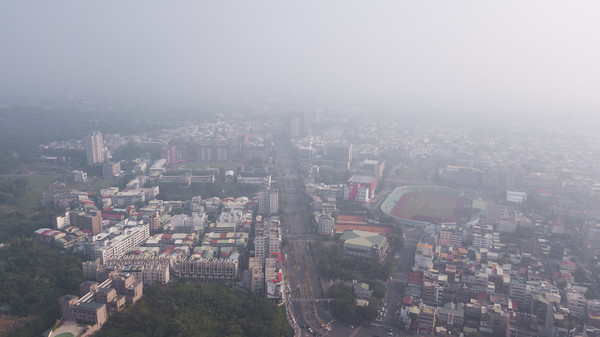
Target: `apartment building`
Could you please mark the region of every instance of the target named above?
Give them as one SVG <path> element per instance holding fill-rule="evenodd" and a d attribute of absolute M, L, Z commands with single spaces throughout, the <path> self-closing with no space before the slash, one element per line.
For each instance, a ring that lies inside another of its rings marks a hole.
<path fill-rule="evenodd" d="M 200 259 L 176 261 L 173 265 L 173 272 L 175 276 L 208 281 L 220 281 L 233 282 L 239 275 L 238 259 L 220 258 L 200 258 Z"/>

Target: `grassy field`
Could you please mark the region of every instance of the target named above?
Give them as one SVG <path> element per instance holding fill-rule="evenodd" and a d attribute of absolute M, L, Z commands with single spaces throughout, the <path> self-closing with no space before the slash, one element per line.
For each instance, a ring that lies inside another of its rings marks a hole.
<path fill-rule="evenodd" d="M 455 196 L 431 193 L 411 193 L 402 197 L 402 198 L 394 209 L 394 213 L 401 217 L 409 219 L 420 218 L 434 218 L 442 220 L 453 219 L 457 205 L 457 200 Z"/>
<path fill-rule="evenodd" d="M 44 191 L 48 189 L 48 187 L 56 181 L 56 177 L 36 175 L 2 175 L 2 177 L 11 178 L 18 178 L 22 177 L 27 179 L 29 185 L 23 197 L 18 199 L 16 205 L 0 205 L 0 213 L 7 213 L 17 211 L 30 211 L 35 209 L 41 205 L 41 196 Z"/>
<path fill-rule="evenodd" d="M 117 182 L 113 182 L 112 178 L 99 178 L 95 177 L 91 178 L 84 182 L 67 182 L 65 188 L 65 189 L 80 190 L 92 190 L 99 191 L 100 189 L 107 188 L 113 186 L 117 186 L 118 184 Z"/>
<path fill-rule="evenodd" d="M 95 181 L 91 184 L 89 188 L 92 190 L 98 190 L 106 188 L 113 186 L 118 186 L 118 183 L 114 182 L 111 178 L 102 178 Z"/>

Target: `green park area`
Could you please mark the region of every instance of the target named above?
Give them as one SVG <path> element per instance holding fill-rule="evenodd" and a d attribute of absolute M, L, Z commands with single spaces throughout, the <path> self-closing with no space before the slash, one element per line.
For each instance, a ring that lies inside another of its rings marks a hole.
<path fill-rule="evenodd" d="M 52 227 L 52 218 L 57 212 L 42 206 L 41 201 L 42 194 L 56 181 L 55 177 L 32 175 L 1 175 L 0 181 L 0 259 L 0 305 L 9 308 L 12 315 L 20 317 L 31 317 L 25 325 L 12 332 L 11 336 L 37 336 L 55 322 L 59 314 L 57 298 L 67 293 L 76 293 L 82 279 L 80 258 L 60 252 L 55 248 L 39 243 L 32 238 L 32 233 L 39 228 Z"/>
<path fill-rule="evenodd" d="M 41 197 L 43 192 L 47 190 L 49 186 L 55 182 L 56 178 L 50 176 L 32 175 L 0 175 L 0 214 L 11 213 L 17 211 L 27 212 L 35 209 L 41 205 Z"/>

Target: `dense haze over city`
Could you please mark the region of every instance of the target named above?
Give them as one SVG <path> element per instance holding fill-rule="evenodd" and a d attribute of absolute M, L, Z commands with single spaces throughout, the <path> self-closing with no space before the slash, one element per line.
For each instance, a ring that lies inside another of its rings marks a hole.
<path fill-rule="evenodd" d="M 128 337 L 147 336 L 308 337 L 419 337 L 600 337 L 600 43 L 600 3 L 593 1 L 223 1 L 5 1 L 0 4 L 0 337 Z"/>
<path fill-rule="evenodd" d="M 592 1 L 513 1 L 494 3 L 475 1 L 385 1 L 374 3 L 355 1 L 310 2 L 293 3 L 276 1 L 224 2 L 68 1 L 12 1 L 2 3 L 0 10 L 0 40 L 2 44 L 0 87 L 3 96 L 72 95 L 81 99 L 142 104 L 162 103 L 198 106 L 210 99 L 255 100 L 274 100 L 299 104 L 307 102 L 361 104 L 382 109 L 391 114 L 417 114 L 485 116 L 502 115 L 520 118 L 533 115 L 555 120 L 592 119 L 600 110 L 600 100 L 596 92 L 600 84 L 598 25 L 599 3 Z"/>

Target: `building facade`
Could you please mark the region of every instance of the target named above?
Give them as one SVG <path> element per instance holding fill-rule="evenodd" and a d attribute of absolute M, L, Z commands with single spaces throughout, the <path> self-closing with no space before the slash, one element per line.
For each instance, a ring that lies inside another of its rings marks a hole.
<path fill-rule="evenodd" d="M 87 164 L 90 166 L 103 163 L 105 158 L 104 157 L 103 139 L 101 131 L 96 131 L 91 134 L 87 140 L 86 144 Z"/>

